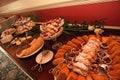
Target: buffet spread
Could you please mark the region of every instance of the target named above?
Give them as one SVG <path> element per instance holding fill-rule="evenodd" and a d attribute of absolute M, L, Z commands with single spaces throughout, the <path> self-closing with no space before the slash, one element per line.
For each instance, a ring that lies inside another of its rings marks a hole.
<path fill-rule="evenodd" d="M 36 58 L 36 62 L 39 64 L 44 64 L 49 62 L 53 58 L 52 64 L 55 66 L 50 71 L 54 77 L 54 80 L 120 80 L 120 60 L 119 62 L 120 54 L 120 43 L 115 40 L 110 36 L 101 36 L 101 35 L 104 31 L 104 30 L 100 28 L 102 27 L 97 25 L 97 27 L 93 26 L 87 26 L 87 30 L 86 27 L 86 23 L 85 25 L 71 24 L 67 24 L 67 27 L 65 26 L 66 24 L 64 19 L 59 17 L 45 22 L 40 22 L 42 23 L 38 26 L 39 32 L 37 37 L 29 34 L 30 31 L 36 28 L 37 23 L 30 18 L 28 17 L 20 17 L 16 22 L 12 24 L 14 27 L 4 30 L 1 35 L 0 40 L 2 44 L 7 44 L 11 46 L 18 46 L 23 44 L 25 45 L 21 48 L 17 50 L 16 55 L 17 58 L 26 58 L 31 56 L 41 50 L 45 43 L 45 40 L 51 40 L 55 39 L 60 36 L 63 32 L 69 34 L 69 30 L 82 32 L 80 31 L 92 31 L 96 33 L 97 34 L 91 35 L 86 35 L 74 37 L 74 38 L 68 41 L 60 47 L 58 49 L 54 55 L 50 49 L 49 51 L 50 53 L 47 52 L 46 57 L 42 55 L 42 53 L 39 54 Z M 44 60 L 46 61 L 42 61 L 42 59 Z"/>

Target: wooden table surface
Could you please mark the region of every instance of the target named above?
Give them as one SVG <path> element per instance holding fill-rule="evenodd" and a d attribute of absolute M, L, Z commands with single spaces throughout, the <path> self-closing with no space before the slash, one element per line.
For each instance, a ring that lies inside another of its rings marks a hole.
<path fill-rule="evenodd" d="M 49 70 L 54 67 L 52 64 L 52 59 L 51 61 L 47 63 L 42 65 L 43 69 L 43 70 L 42 72 L 38 72 L 37 70 L 32 71 L 31 68 L 33 66 L 36 64 L 35 59 L 36 57 L 44 48 L 52 50 L 54 53 L 54 55 L 56 51 L 51 48 L 53 43 L 55 42 L 51 40 L 47 41 L 45 41 L 44 47 L 39 51 L 35 54 L 27 58 L 21 59 L 16 57 L 16 53 L 17 49 L 18 49 L 22 46 L 13 46 L 7 47 L 7 45 L 0 44 L 3 48 L 4 49 L 8 52 L 9 56 L 10 56 L 22 67 L 24 71 L 28 73 L 34 80 L 54 80 L 53 76 L 51 76 L 53 75 L 49 73 Z M 76 32 L 72 32 L 72 35 L 69 35 L 64 33 L 60 36 L 56 39 L 58 40 L 56 41 L 61 42 L 64 44 L 69 40 L 70 40 L 75 37 L 77 36 L 81 36 L 85 34 L 87 35 L 90 34 L 95 34 L 92 32 L 80 33 Z M 105 32 L 101 35 L 107 35 L 105 36 L 112 35 L 120 35 L 120 30 L 105 30 Z"/>

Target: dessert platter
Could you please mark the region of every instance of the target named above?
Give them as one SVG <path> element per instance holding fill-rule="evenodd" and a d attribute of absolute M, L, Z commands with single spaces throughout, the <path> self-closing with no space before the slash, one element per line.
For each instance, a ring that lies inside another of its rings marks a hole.
<path fill-rule="evenodd" d="M 33 21 L 28 17 L 24 17 L 20 16 L 22 17 L 18 18 L 18 20 L 13 24 L 16 28 L 16 34 L 21 34 L 32 29 L 35 25 L 35 22 Z"/>
<path fill-rule="evenodd" d="M 19 18 L 14 22 L 12 27 L 4 30 L 1 34 L 0 39 L 1 43 L 6 44 L 6 43 L 15 44 L 17 41 L 18 43 L 18 38 L 15 37 L 18 36 L 21 34 L 27 33 L 27 31 L 29 31 L 35 26 L 35 22 L 33 21 L 28 17 L 21 17 Z M 27 37 L 23 37 L 21 38 L 25 38 Z"/>
<path fill-rule="evenodd" d="M 72 39 L 65 44 L 59 49 L 58 50 L 55 55 L 52 64 L 56 66 L 53 68 L 51 72 L 55 79 L 56 80 L 120 80 L 120 59 L 120 43 L 115 40 L 110 36 L 101 36 L 97 34 L 95 35 L 88 35 L 78 36 Z"/>
<path fill-rule="evenodd" d="M 56 19 L 52 19 L 46 22 L 43 22 L 40 26 L 40 32 L 41 30 L 40 36 L 43 37 L 44 40 L 50 40 L 55 38 L 61 35 L 63 31 L 63 27 L 62 26 L 64 23 L 64 19 L 60 18 L 54 18 Z"/>
<path fill-rule="evenodd" d="M 43 47 L 44 43 L 44 42 L 43 38 L 39 37 L 38 38 L 34 38 L 29 44 L 24 47 L 17 50 L 16 55 L 18 58 L 26 58 L 33 55 L 37 52 Z"/>

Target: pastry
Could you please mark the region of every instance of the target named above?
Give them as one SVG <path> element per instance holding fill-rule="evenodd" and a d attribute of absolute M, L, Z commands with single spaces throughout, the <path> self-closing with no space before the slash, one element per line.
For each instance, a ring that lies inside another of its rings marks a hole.
<path fill-rule="evenodd" d="M 94 34 L 90 34 L 89 36 L 88 34 L 88 38 L 95 37 L 95 35 Z"/>
<path fill-rule="evenodd" d="M 61 49 L 68 50 L 72 49 L 74 47 L 67 45 L 63 45 L 61 48 Z"/>
<path fill-rule="evenodd" d="M 61 70 L 56 77 L 56 80 L 66 80 L 70 72 L 68 68 L 66 67 L 62 68 Z"/>
<path fill-rule="evenodd" d="M 63 57 L 65 52 L 67 51 L 63 49 L 58 49 L 57 53 L 55 54 L 55 58 L 62 57 Z"/>
<path fill-rule="evenodd" d="M 81 43 L 86 42 L 81 38 L 83 37 L 78 36 L 77 38 Z"/>
<path fill-rule="evenodd" d="M 17 56 L 20 57 L 24 57 L 31 54 L 35 51 L 41 46 L 42 46 L 43 42 L 44 42 L 42 38 L 40 37 L 36 38 L 38 39 L 34 39 L 30 42 L 32 43 L 29 43 L 28 47 L 24 48 L 23 50 L 19 51 L 18 52 Z M 20 53 L 20 54 L 19 55 L 19 53 Z"/>
<path fill-rule="evenodd" d="M 71 71 L 68 76 L 66 80 L 77 80 L 78 76 L 75 72 Z"/>
<path fill-rule="evenodd" d="M 108 74 L 118 76 L 120 75 L 120 69 L 115 69 L 108 72 L 110 73 Z"/>
<path fill-rule="evenodd" d="M 110 69 L 114 70 L 115 69 L 120 69 L 120 63 L 116 64 L 115 64 L 110 67 Z"/>
<path fill-rule="evenodd" d="M 120 49 L 120 46 L 119 45 L 115 45 L 110 49 L 108 49 L 109 54 L 113 54 L 115 51 Z"/>
<path fill-rule="evenodd" d="M 57 65 L 57 66 L 52 69 L 51 73 L 55 76 L 57 76 L 61 70 L 62 69 L 65 67 L 66 67 L 68 66 L 64 63 L 60 64 Z"/>
<path fill-rule="evenodd" d="M 90 38 L 86 35 L 83 35 L 82 38 L 86 43 L 89 39 Z"/>
<path fill-rule="evenodd" d="M 67 45 L 69 45 L 73 47 L 77 47 L 77 45 L 71 41 L 69 41 L 68 40 Z"/>
<path fill-rule="evenodd" d="M 105 75 L 100 75 L 93 73 L 91 75 L 93 79 L 94 80 L 108 80 L 108 77 Z"/>
<path fill-rule="evenodd" d="M 101 41 L 102 41 L 102 37 L 98 34 L 96 34 L 96 38 L 100 40 Z"/>
<path fill-rule="evenodd" d="M 86 80 L 84 76 L 80 75 L 79 74 L 77 80 Z"/>
<path fill-rule="evenodd" d="M 63 57 L 59 57 L 59 58 L 54 59 L 52 62 L 53 65 L 57 65 L 61 62 L 63 61 L 61 60 L 65 59 Z"/>
<path fill-rule="evenodd" d="M 107 42 L 109 38 L 110 37 L 104 36 L 102 38 L 102 42 L 104 43 L 108 43 Z"/>
<path fill-rule="evenodd" d="M 114 65 L 120 63 L 120 56 L 116 55 L 113 59 L 112 61 L 112 65 Z"/>
<path fill-rule="evenodd" d="M 71 41 L 76 44 L 79 45 L 81 44 L 81 41 L 77 40 L 79 39 L 73 38 Z"/>
<path fill-rule="evenodd" d="M 93 79 L 90 74 L 86 76 L 86 80 L 93 80 Z"/>

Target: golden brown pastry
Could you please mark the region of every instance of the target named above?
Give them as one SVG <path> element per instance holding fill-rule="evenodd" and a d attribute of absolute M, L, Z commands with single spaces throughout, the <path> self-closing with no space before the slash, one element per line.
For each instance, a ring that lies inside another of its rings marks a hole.
<path fill-rule="evenodd" d="M 120 76 L 120 69 L 116 69 L 109 71 L 109 74 L 112 76 Z"/>
<path fill-rule="evenodd" d="M 93 80 L 93 79 L 90 74 L 86 76 L 86 80 Z"/>
<path fill-rule="evenodd" d="M 110 73 L 111 80 L 120 80 L 120 69 L 114 69 L 116 70 L 109 71 L 109 75 Z"/>
<path fill-rule="evenodd" d="M 41 37 L 37 37 L 39 38 L 33 39 L 33 41 L 31 41 L 30 45 L 29 43 L 30 46 L 26 48 L 21 51 L 20 55 L 17 56 L 21 57 L 26 56 L 31 54 L 39 48 L 43 43 L 44 42 L 42 38 Z"/>
<path fill-rule="evenodd" d="M 62 57 L 63 57 L 65 52 L 67 51 L 63 49 L 58 49 L 57 53 L 55 54 L 55 58 Z"/>
<path fill-rule="evenodd" d="M 112 61 L 112 65 L 114 65 L 120 63 L 120 56 L 116 55 L 113 59 Z"/>
<path fill-rule="evenodd" d="M 65 58 L 62 57 L 58 57 L 60 58 L 55 58 L 52 62 L 53 65 L 57 65 L 61 62 L 63 62 L 61 61 Z"/>
<path fill-rule="evenodd" d="M 110 67 L 111 70 L 120 69 L 120 63 L 112 65 Z"/>
<path fill-rule="evenodd" d="M 111 43 L 114 39 L 110 36 L 109 36 L 106 42 L 107 44 L 111 44 Z"/>
<path fill-rule="evenodd" d="M 120 55 L 120 50 L 118 49 L 116 49 L 110 56 L 111 59 L 118 55 L 119 57 Z"/>
<path fill-rule="evenodd" d="M 67 45 L 69 45 L 73 47 L 77 47 L 78 46 L 71 41 L 69 41 L 68 40 Z"/>
<path fill-rule="evenodd" d="M 120 76 L 111 76 L 111 80 L 120 80 Z"/>
<path fill-rule="evenodd" d="M 100 75 L 93 73 L 91 75 L 93 79 L 94 80 L 108 80 L 108 77 L 105 75 Z"/>
<path fill-rule="evenodd" d="M 65 68 L 62 68 L 58 75 L 56 76 L 56 80 L 66 80 L 66 79 L 68 76 L 70 72 L 68 68 L 67 67 L 63 67 Z"/>
<path fill-rule="evenodd" d="M 114 49 L 114 46 L 120 46 L 120 43 L 114 40 L 111 40 L 111 43 L 108 44 L 108 51 L 111 51 L 112 48 Z M 111 53 L 113 52 L 109 52 Z"/>
<path fill-rule="evenodd" d="M 35 43 L 37 39 L 35 39 L 37 38 L 33 39 L 29 45 L 34 45 L 34 43 Z"/>
<path fill-rule="evenodd" d="M 90 38 L 86 35 L 83 35 L 82 38 L 86 43 L 89 39 Z"/>
<path fill-rule="evenodd" d="M 113 54 L 115 51 L 120 49 L 120 46 L 119 45 L 115 45 L 110 49 L 108 49 L 109 54 Z"/>
<path fill-rule="evenodd" d="M 95 37 L 101 41 L 102 41 L 102 37 L 98 34 L 96 34 Z"/>
<path fill-rule="evenodd" d="M 66 67 L 68 66 L 64 63 L 60 64 L 57 65 L 57 66 L 52 69 L 51 73 L 55 76 L 59 75 L 58 74 L 61 70 L 62 69 L 65 67 Z"/>
<path fill-rule="evenodd" d="M 84 42 L 86 42 L 81 38 L 83 37 L 78 36 L 77 38 L 81 43 Z"/>
<path fill-rule="evenodd" d="M 79 39 L 73 38 L 71 41 L 76 44 L 78 45 L 81 44 L 81 41 L 77 40 Z"/>
<path fill-rule="evenodd" d="M 74 47 L 68 45 L 64 45 L 60 48 L 66 50 L 70 50 Z"/>
<path fill-rule="evenodd" d="M 77 80 L 78 76 L 75 72 L 71 71 L 68 76 L 66 80 Z"/>
<path fill-rule="evenodd" d="M 106 36 L 102 36 L 102 41 L 103 43 L 107 43 L 108 40 L 110 38 Z"/>
<path fill-rule="evenodd" d="M 80 75 L 79 74 L 77 80 L 86 80 L 84 76 Z"/>
<path fill-rule="evenodd" d="M 88 34 L 88 38 L 95 37 L 95 35 L 94 34 L 90 34 L 89 36 Z"/>

